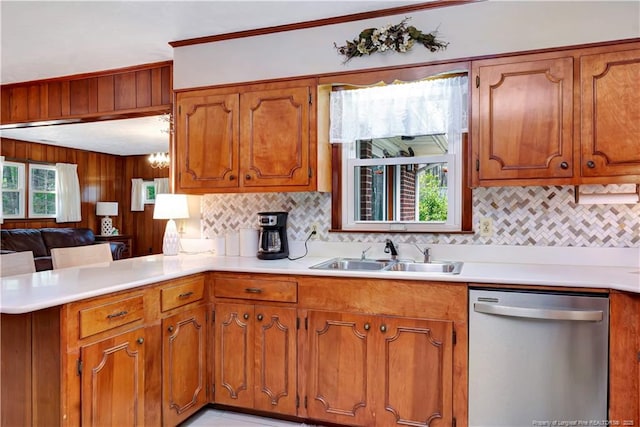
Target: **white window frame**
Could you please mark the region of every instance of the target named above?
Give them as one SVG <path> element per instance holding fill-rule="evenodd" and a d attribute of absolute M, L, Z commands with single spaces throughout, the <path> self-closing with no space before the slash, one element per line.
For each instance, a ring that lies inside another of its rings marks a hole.
<path fill-rule="evenodd" d="M 26 164 L 24 163 L 8 161 L 3 161 L 3 167 L 9 166 L 18 168 L 18 190 L 6 190 L 2 189 L 2 192 L 18 192 L 19 196 L 19 211 L 17 215 L 3 215 L 3 219 L 24 219 L 25 217 L 26 184 L 25 174 L 26 168 Z"/>
<path fill-rule="evenodd" d="M 342 210 L 342 229 L 352 231 L 382 231 L 395 232 L 399 231 L 420 232 L 450 232 L 461 231 L 462 227 L 462 156 L 461 143 L 450 143 L 449 153 L 442 155 L 388 158 L 362 159 L 356 158 L 355 143 L 344 143 L 342 148 L 343 152 L 342 173 L 343 178 L 342 183 L 342 206 L 347 208 Z M 356 179 L 355 172 L 357 166 L 392 165 L 398 165 L 424 163 L 442 163 L 447 162 L 448 170 L 448 186 L 447 191 L 448 209 L 446 222 L 394 221 L 355 221 L 355 210 L 358 209 L 355 188 Z"/>
<path fill-rule="evenodd" d="M 32 175 L 34 170 L 53 170 L 57 176 L 57 170 L 55 165 L 38 164 L 29 164 L 29 192 L 29 218 L 56 218 L 56 212 L 49 214 L 40 214 L 33 211 L 34 205 L 33 198 L 35 194 L 39 194 L 43 193 L 50 194 L 54 194 L 56 200 L 58 196 L 57 191 L 57 178 L 56 181 L 56 188 L 52 191 L 34 191 L 31 185 L 32 179 Z"/>

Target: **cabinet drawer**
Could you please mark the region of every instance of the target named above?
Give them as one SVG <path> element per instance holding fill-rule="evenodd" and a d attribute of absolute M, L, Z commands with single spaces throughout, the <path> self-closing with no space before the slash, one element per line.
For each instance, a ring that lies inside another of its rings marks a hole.
<path fill-rule="evenodd" d="M 204 276 L 198 276 L 200 277 L 191 278 L 166 286 L 161 289 L 161 311 L 164 312 L 202 299 L 204 294 Z"/>
<path fill-rule="evenodd" d="M 114 328 L 143 319 L 144 315 L 144 304 L 142 295 L 138 295 L 89 308 L 83 309 L 79 311 L 79 331 L 80 339 Z"/>
<path fill-rule="evenodd" d="M 219 277 L 215 279 L 214 294 L 216 297 L 271 301 L 290 302 L 297 302 L 297 282 L 289 281 L 254 279 L 231 278 Z"/>

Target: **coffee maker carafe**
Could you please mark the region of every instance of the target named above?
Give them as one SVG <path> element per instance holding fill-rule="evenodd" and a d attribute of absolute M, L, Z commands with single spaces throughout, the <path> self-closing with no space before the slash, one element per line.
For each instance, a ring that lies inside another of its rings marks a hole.
<path fill-rule="evenodd" d="M 259 219 L 260 230 L 259 245 L 257 256 L 259 259 L 270 260 L 287 258 L 289 254 L 287 236 L 286 225 L 288 212 L 259 212 Z"/>

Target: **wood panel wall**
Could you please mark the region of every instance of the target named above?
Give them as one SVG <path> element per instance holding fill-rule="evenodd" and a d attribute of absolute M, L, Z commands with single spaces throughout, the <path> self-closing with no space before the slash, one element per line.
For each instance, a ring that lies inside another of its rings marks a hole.
<path fill-rule="evenodd" d="M 94 120 L 111 119 L 118 115 L 126 116 L 137 115 L 150 115 L 171 111 L 172 95 L 172 60 L 159 63 L 93 73 L 5 85 L 1 85 L 0 124 L 15 123 L 32 125 L 42 121 L 52 121 L 62 123 L 78 120 Z"/>
<path fill-rule="evenodd" d="M 154 169 L 150 167 L 146 156 L 120 156 L 3 138 L 0 141 L 0 154 L 11 160 L 53 163 L 60 162 L 77 164 L 81 191 L 81 201 L 82 221 L 67 223 L 56 223 L 54 219 L 5 219 L 2 228 L 84 227 L 90 228 L 99 235 L 100 219 L 95 213 L 95 206 L 97 201 L 117 201 L 119 205 L 119 215 L 113 218 L 114 226 L 120 230 L 121 234 L 132 234 L 134 242 L 133 256 L 162 253 L 162 239 L 166 222 L 162 220 L 153 220 L 153 204 L 145 205 L 144 212 L 131 212 L 131 178 L 141 178 L 148 180 L 169 176 L 169 169 Z"/>
<path fill-rule="evenodd" d="M 160 178 L 169 177 L 169 169 L 156 169 L 152 168 L 147 160 L 147 156 L 129 156 L 125 158 L 123 175 L 124 179 L 123 187 L 125 196 L 122 201 L 122 208 L 126 213 L 123 217 L 123 221 L 122 226 L 127 234 L 132 234 L 134 238 L 133 256 L 139 256 L 162 253 L 162 241 L 167 220 L 153 220 L 153 204 L 145 204 L 144 211 L 136 212 L 131 212 L 131 199 L 130 197 L 133 178 L 141 178 L 145 180 L 152 180 L 155 178 Z"/>

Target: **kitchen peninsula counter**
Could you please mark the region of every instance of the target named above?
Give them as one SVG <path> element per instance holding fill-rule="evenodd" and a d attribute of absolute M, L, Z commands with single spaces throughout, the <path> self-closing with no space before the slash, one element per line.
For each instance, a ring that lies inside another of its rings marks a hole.
<path fill-rule="evenodd" d="M 329 245 L 298 260 L 260 260 L 254 257 L 217 257 L 210 253 L 149 256 L 2 278 L 0 300 L 3 357 L 8 361 L 2 368 L 2 410 L 9 414 L 3 425 L 85 425 L 95 418 L 105 425 L 127 425 L 138 419 L 145 425 L 178 425 L 209 402 L 343 424 L 353 424 L 349 419 L 339 418 L 312 398 L 308 407 L 295 406 L 295 396 L 313 396 L 315 378 L 331 375 L 333 348 L 348 348 L 347 353 L 360 354 L 347 362 L 364 373 L 378 369 L 364 361 L 378 361 L 392 373 L 389 385 L 398 385 L 392 394 L 403 402 L 415 395 L 406 395 L 406 378 L 439 378 L 439 382 L 415 384 L 420 390 L 415 408 L 424 408 L 424 396 L 429 395 L 436 406 L 429 408 L 462 425 L 467 425 L 468 355 L 468 288 L 473 287 L 535 288 L 610 294 L 610 338 L 609 409 L 615 419 L 637 419 L 632 406 L 640 392 L 629 378 L 637 378 L 637 331 L 640 324 L 640 279 L 637 248 L 608 250 L 541 248 L 430 246 L 435 260 L 452 260 L 465 262 L 460 274 L 389 271 L 339 271 L 308 268 L 337 256 L 353 257 L 368 247 Z M 282 356 L 263 368 L 287 395 L 276 407 L 249 383 L 239 401 L 216 379 L 222 375 L 241 384 L 260 373 L 253 360 L 272 360 L 258 355 L 265 350 Z M 359 425 L 374 425 L 374 414 L 380 414 L 379 425 L 392 425 L 385 411 L 375 407 L 386 387 L 378 383 L 370 389 L 372 394 Z M 405 244 L 400 249 L 401 258 L 419 261 L 420 250 Z M 264 335 L 257 331 L 265 318 L 277 320 L 279 327 Z M 413 354 L 431 354 L 421 364 L 398 362 L 411 359 Z M 388 257 L 377 244 L 367 255 L 372 259 Z M 426 331 L 436 335 L 436 341 L 413 339 Z M 386 356 L 386 344 L 392 345 L 400 358 Z M 335 391 L 350 387 L 348 379 L 339 379 Z M 370 346 L 361 347 L 363 332 L 371 337 Z M 328 324 L 333 325 L 330 333 L 317 335 Z M 399 340 L 385 341 L 402 330 Z M 364 328 L 352 330 L 351 322 Z M 184 384 L 174 378 L 189 378 Z"/>
<path fill-rule="evenodd" d="M 587 258 L 572 255 L 566 258 L 571 264 L 557 264 L 535 254 L 537 263 L 528 263 L 512 258 L 507 263 L 476 256 L 469 262 L 464 257 L 446 258 L 465 261 L 460 274 L 429 273 L 390 271 L 333 271 L 309 269 L 312 265 L 328 260 L 331 256 L 316 254 L 296 260 L 262 260 L 252 257 L 217 257 L 211 254 L 183 254 L 169 257 L 153 255 L 88 266 L 48 271 L 3 278 L 1 279 L 0 312 L 8 314 L 20 314 L 138 287 L 207 271 L 277 274 L 308 276 L 371 278 L 390 280 L 422 280 L 457 283 L 474 283 L 503 284 L 611 289 L 635 293 L 640 293 L 639 248 L 624 249 L 590 249 Z M 611 258 L 614 265 L 603 265 Z M 557 257 L 552 252 L 549 257 Z"/>

